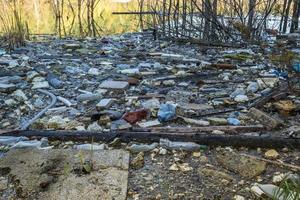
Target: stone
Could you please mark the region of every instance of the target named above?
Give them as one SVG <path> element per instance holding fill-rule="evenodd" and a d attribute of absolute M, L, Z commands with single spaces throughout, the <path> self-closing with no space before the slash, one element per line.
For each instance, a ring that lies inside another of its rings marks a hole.
<path fill-rule="evenodd" d="M 234 178 L 228 174 L 224 172 L 218 170 L 212 169 L 206 167 L 204 168 L 199 170 L 200 173 L 206 176 L 214 178 L 218 180 L 226 179 L 226 180 L 230 181 L 230 182 L 234 180 Z"/>
<path fill-rule="evenodd" d="M 128 150 L 133 153 L 146 152 L 152 151 L 154 149 L 158 146 L 158 143 L 154 143 L 150 144 L 132 144 L 131 146 L 127 147 L 127 151 Z"/>
<path fill-rule="evenodd" d="M 227 125 L 228 123 L 226 119 L 225 118 L 221 118 L 211 117 L 206 119 L 210 122 L 211 125 L 215 125 L 219 126 L 220 125 Z"/>
<path fill-rule="evenodd" d="M 106 144 L 99 144 L 101 145 L 97 144 L 82 144 L 78 145 L 74 145 L 73 148 L 79 150 L 92 150 L 90 151 L 102 150 L 106 149 Z"/>
<path fill-rule="evenodd" d="M 267 127 L 268 130 L 271 130 L 276 128 L 281 124 L 283 124 L 280 121 L 268 115 L 262 111 L 259 110 L 255 108 L 251 108 L 248 113 L 248 116 L 258 121 L 262 124 Z"/>
<path fill-rule="evenodd" d="M 43 151 L 25 149 L 27 150 L 10 150 L 0 161 L 0 169 L 9 169 L 7 176 L 14 176 L 19 182 L 18 187 L 22 188 L 19 194 L 21 196 L 34 196 L 38 193 L 38 199 L 51 199 L 62 200 L 66 199 L 79 200 L 84 199 L 88 200 L 103 199 L 108 199 L 125 200 L 127 192 L 129 160 L 129 153 L 123 150 L 101 150 L 93 151 L 92 155 L 90 150 L 59 149 L 47 150 Z M 82 166 L 81 161 L 86 162 L 92 162 L 93 164 L 90 173 L 85 174 L 81 172 Z M 55 181 L 48 181 L 51 177 L 55 172 Z M 16 199 L 16 196 L 11 196 L 7 199 Z M 8 195 L 14 195 L 12 192 Z M 44 190 L 43 186 L 47 187 Z"/>
<path fill-rule="evenodd" d="M 136 157 L 134 157 L 130 164 L 131 167 L 135 169 L 138 169 L 143 167 L 144 165 L 144 152 L 140 152 Z"/>
<path fill-rule="evenodd" d="M 279 153 L 274 149 L 272 149 L 267 151 L 266 151 L 264 155 L 266 158 L 271 159 L 277 159 L 279 157 Z"/>
<path fill-rule="evenodd" d="M 157 120 L 153 120 L 144 122 L 139 122 L 137 123 L 139 127 L 140 126 L 141 128 L 145 128 L 157 126 L 161 125 L 162 124 L 158 121 L 160 120 L 155 119 Z"/>
<path fill-rule="evenodd" d="M 278 184 L 282 182 L 287 175 L 286 174 L 280 173 L 281 174 L 277 174 L 272 177 L 272 181 L 274 184 Z"/>
<path fill-rule="evenodd" d="M 160 101 L 158 99 L 152 98 L 154 99 L 150 99 L 142 103 L 143 108 L 148 109 L 158 109 L 160 106 Z"/>
<path fill-rule="evenodd" d="M 97 109 L 101 109 L 100 110 L 109 108 L 112 104 L 114 101 L 114 99 L 109 98 L 107 99 L 101 99 L 99 103 L 96 105 Z"/>
<path fill-rule="evenodd" d="M 136 75 L 140 74 L 139 68 L 128 68 L 130 69 L 126 69 L 120 70 L 120 73 L 128 75 Z"/>
<path fill-rule="evenodd" d="M 174 86 L 175 85 L 175 81 L 173 80 L 165 80 L 164 82 L 163 80 L 163 85 L 168 86 Z"/>
<path fill-rule="evenodd" d="M 36 89 L 49 88 L 50 87 L 48 81 L 41 81 L 39 82 L 32 82 L 33 86 L 32 85 L 32 89 Z"/>
<path fill-rule="evenodd" d="M 27 80 L 27 82 L 31 82 L 34 78 L 39 76 L 39 73 L 35 71 L 29 71 L 27 74 L 26 82 Z"/>
<path fill-rule="evenodd" d="M 132 127 L 132 125 L 123 119 L 119 119 L 121 120 L 112 121 L 111 124 L 111 129 L 114 130 L 123 130 L 128 129 Z"/>
<path fill-rule="evenodd" d="M 199 120 L 189 118 L 183 117 L 179 117 L 182 119 L 187 123 L 192 124 L 199 126 L 209 126 L 210 124 L 210 122 L 209 121 Z"/>
<path fill-rule="evenodd" d="M 240 195 L 235 195 L 233 198 L 233 200 L 245 200 L 245 197 L 244 197 Z"/>
<path fill-rule="evenodd" d="M 99 87 L 102 88 L 106 89 L 110 89 L 123 90 L 128 88 L 129 87 L 129 83 L 124 81 L 115 81 L 107 80 L 103 82 L 102 82 Z"/>
<path fill-rule="evenodd" d="M 3 102 L 8 106 L 16 106 L 18 103 L 13 99 L 8 99 Z"/>
<path fill-rule="evenodd" d="M 237 95 L 234 99 L 235 101 L 240 103 L 249 101 L 249 100 L 248 96 L 244 95 Z"/>
<path fill-rule="evenodd" d="M 89 75 L 93 75 L 96 76 L 100 75 L 100 73 L 99 69 L 95 68 L 90 68 L 88 72 Z"/>
<path fill-rule="evenodd" d="M 28 99 L 24 92 L 21 90 L 20 89 L 16 90 L 15 93 L 14 91 L 12 95 L 13 95 L 15 99 L 21 102 L 27 101 Z"/>
<path fill-rule="evenodd" d="M 251 82 L 248 86 L 246 90 L 248 93 L 255 93 L 259 90 L 259 86 L 257 82 Z"/>
<path fill-rule="evenodd" d="M 62 130 L 66 127 L 67 121 L 68 120 L 66 120 L 60 116 L 54 116 L 50 118 L 47 124 L 48 128 L 50 129 L 59 130 L 57 129 Z"/>
<path fill-rule="evenodd" d="M 265 162 L 250 158 L 233 152 L 230 152 L 225 150 L 221 152 L 217 152 L 216 158 L 219 164 L 227 169 L 236 173 L 238 173 L 243 177 L 248 178 L 250 179 L 259 175 L 264 172 L 266 168 L 266 164 Z"/>
<path fill-rule="evenodd" d="M 224 135 L 226 133 L 223 131 L 218 130 L 214 130 L 213 129 L 212 134 L 220 135 Z"/>
<path fill-rule="evenodd" d="M 99 123 L 95 122 L 91 124 L 90 124 L 87 129 L 89 131 L 102 132 L 102 130 L 103 130 L 101 126 L 97 124 Z"/>
<path fill-rule="evenodd" d="M 7 83 L 9 84 L 4 83 L 0 83 L 0 92 L 8 93 L 14 91 L 16 89 L 16 85 L 15 84 L 11 84 Z"/>

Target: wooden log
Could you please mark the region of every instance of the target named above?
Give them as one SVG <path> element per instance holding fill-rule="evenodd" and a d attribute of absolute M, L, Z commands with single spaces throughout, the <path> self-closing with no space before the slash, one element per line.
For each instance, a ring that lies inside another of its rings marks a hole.
<path fill-rule="evenodd" d="M 41 138 L 46 137 L 50 140 L 72 141 L 103 141 L 108 142 L 112 140 L 117 137 L 121 139 L 124 142 L 136 141 L 139 142 L 158 142 L 161 138 L 165 138 L 174 141 L 185 141 L 194 142 L 205 145 L 214 146 L 227 146 L 257 148 L 257 147 L 268 148 L 281 148 L 286 147 L 300 149 L 300 139 L 298 138 L 275 137 L 268 134 L 259 136 L 241 135 L 217 135 L 202 133 L 204 134 L 191 132 L 187 133 L 183 132 L 182 133 L 172 132 L 135 132 L 131 131 L 109 132 L 103 132 L 71 131 L 59 131 L 37 130 L 16 130 L 0 134 L 3 136 L 23 136 L 31 138 Z"/>
<path fill-rule="evenodd" d="M 192 127 L 188 128 L 184 127 L 176 127 L 172 128 L 164 127 L 154 127 L 150 130 L 164 132 L 168 132 L 185 133 L 194 132 L 192 133 L 199 132 L 211 132 L 215 130 L 223 131 L 224 132 L 230 134 L 236 134 L 244 132 L 257 132 L 266 130 L 264 126 L 258 125 L 256 126 L 212 126 L 196 127 Z"/>

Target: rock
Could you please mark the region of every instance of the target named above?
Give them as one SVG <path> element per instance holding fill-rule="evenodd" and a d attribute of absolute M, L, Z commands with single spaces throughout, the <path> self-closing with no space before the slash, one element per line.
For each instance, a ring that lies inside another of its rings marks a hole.
<path fill-rule="evenodd" d="M 259 90 L 259 86 L 257 82 L 251 82 L 248 86 L 246 90 L 248 93 L 255 93 Z"/>
<path fill-rule="evenodd" d="M 174 86 L 176 84 L 174 80 L 165 80 L 164 82 L 163 80 L 163 85 L 168 86 Z"/>
<path fill-rule="evenodd" d="M 138 169 L 143 167 L 144 165 L 144 152 L 140 152 L 135 158 L 134 157 L 130 164 L 131 167 L 135 169 Z"/>
<path fill-rule="evenodd" d="M 131 124 L 135 124 L 137 122 L 147 118 L 148 114 L 148 110 L 144 109 L 142 109 L 137 111 L 125 113 L 123 117 L 123 119 L 130 123 Z"/>
<path fill-rule="evenodd" d="M 199 170 L 200 173 L 205 175 L 206 176 L 214 178 L 217 180 L 220 180 L 224 179 L 230 181 L 230 182 L 234 180 L 234 178 L 228 174 L 224 172 L 217 170 L 211 169 L 206 167 L 204 168 Z"/>
<path fill-rule="evenodd" d="M 150 144 L 132 144 L 131 146 L 127 147 L 128 150 L 134 153 L 145 152 L 151 151 L 157 147 L 158 145 L 158 143 L 151 143 L 153 144 L 148 145 Z"/>
<path fill-rule="evenodd" d="M 158 109 L 160 106 L 160 101 L 157 99 L 153 98 L 153 99 L 148 100 L 142 103 L 143 108 L 148 109 Z"/>
<path fill-rule="evenodd" d="M 87 129 L 89 131 L 102 132 L 102 130 L 103 130 L 101 126 L 97 124 L 99 123 L 95 122 L 91 124 L 90 124 Z"/>
<path fill-rule="evenodd" d="M 78 95 L 76 99 L 78 99 L 76 100 L 80 102 L 85 101 L 93 101 L 100 100 L 102 98 L 102 94 L 98 93 L 94 93 L 96 94 L 82 94 Z"/>
<path fill-rule="evenodd" d="M 265 126 L 270 130 L 274 129 L 280 125 L 281 123 L 280 121 L 272 117 L 271 117 L 265 113 L 255 108 L 251 108 L 248 113 L 248 116 L 254 119 L 255 120 L 257 120 Z"/>
<path fill-rule="evenodd" d="M 174 117 L 175 119 L 176 113 L 176 105 L 172 104 L 162 104 L 159 109 L 158 114 L 158 119 L 160 122 L 164 122 L 172 120 Z"/>
<path fill-rule="evenodd" d="M 8 106 L 16 106 L 18 103 L 13 99 L 8 99 L 3 102 Z"/>
<path fill-rule="evenodd" d="M 89 75 L 93 75 L 96 76 L 100 75 L 100 73 L 99 69 L 95 68 L 90 68 L 88 72 Z"/>
<path fill-rule="evenodd" d="M 99 103 L 96 105 L 97 109 L 102 110 L 102 109 L 106 109 L 110 107 L 114 101 L 115 100 L 110 98 L 108 99 L 101 99 Z"/>
<path fill-rule="evenodd" d="M 272 178 L 272 182 L 275 184 L 281 183 L 287 175 L 282 173 L 280 174 L 274 175 Z"/>
<path fill-rule="evenodd" d="M 264 156 L 269 159 L 277 159 L 279 157 L 279 153 L 274 149 L 270 149 L 272 150 L 267 150 L 269 151 L 265 152 Z"/>
<path fill-rule="evenodd" d="M 27 80 L 27 82 L 31 82 L 34 78 L 39 76 L 39 73 L 35 71 L 29 71 L 27 74 L 26 82 Z"/>
<path fill-rule="evenodd" d="M 199 126 L 209 126 L 210 124 L 210 122 L 209 121 L 199 120 L 189 118 L 183 117 L 179 117 L 182 119 L 187 123 L 192 124 Z"/>
<path fill-rule="evenodd" d="M 225 132 L 218 130 L 214 130 L 213 129 L 212 134 L 221 135 L 225 134 Z"/>
<path fill-rule="evenodd" d="M 110 123 L 111 121 L 110 117 L 107 115 L 101 115 L 98 121 L 100 125 L 103 125 L 104 126 Z"/>
<path fill-rule="evenodd" d="M 257 197 L 261 197 L 264 193 L 257 185 L 255 185 L 250 188 L 251 192 L 257 196 Z"/>
<path fill-rule="evenodd" d="M 101 145 L 95 144 L 82 144 L 78 145 L 74 145 L 73 148 L 79 150 L 92 150 L 90 151 L 99 150 L 103 150 L 107 148 L 106 145 L 107 144 L 99 144 Z"/>
<path fill-rule="evenodd" d="M 233 200 L 245 200 L 245 197 L 244 197 L 240 195 L 235 195 L 233 198 Z"/>
<path fill-rule="evenodd" d="M 176 171 L 187 172 L 193 170 L 193 168 L 189 166 L 189 163 L 176 163 L 172 164 L 169 168 L 170 171 Z"/>
<path fill-rule="evenodd" d="M 240 120 L 239 120 L 235 118 L 230 118 L 232 117 L 228 118 L 227 119 L 228 124 L 232 125 L 237 126 L 241 124 Z"/>
<path fill-rule="evenodd" d="M 49 88 L 50 87 L 48 81 L 41 81 L 39 82 L 32 82 L 33 86 L 32 85 L 32 89 L 36 89 Z"/>
<path fill-rule="evenodd" d="M 14 91 L 16 89 L 16 85 L 14 84 L 12 84 L 0 83 L 0 92 L 8 93 Z"/>
<path fill-rule="evenodd" d="M 219 118 L 211 117 L 206 119 L 210 122 L 211 125 L 217 125 L 215 126 L 223 125 L 227 125 L 228 123 L 226 119 L 224 118 Z"/>
<path fill-rule="evenodd" d="M 249 98 L 245 95 L 238 95 L 233 99 L 237 102 L 242 102 L 240 103 L 245 102 L 249 101 Z"/>
<path fill-rule="evenodd" d="M 120 73 L 128 75 L 136 75 L 140 74 L 139 68 L 128 68 L 130 69 L 126 69 L 120 70 Z"/>
<path fill-rule="evenodd" d="M 238 154 L 233 152 L 225 151 L 218 152 L 216 156 L 217 160 L 222 166 L 231 171 L 238 173 L 243 177 L 251 179 L 252 178 L 259 175 L 264 172 L 266 168 L 266 164 L 265 162 L 254 159 L 244 156 Z"/>
<path fill-rule="evenodd" d="M 162 124 L 158 121 L 160 120 L 155 119 L 157 120 L 153 120 L 144 122 L 140 122 L 136 123 L 142 128 L 145 128 L 157 126 L 161 125 Z"/>
<path fill-rule="evenodd" d="M 49 84 L 53 87 L 57 89 L 59 89 L 63 87 L 63 83 L 58 77 L 51 73 L 48 73 L 47 76 L 47 80 Z"/>
<path fill-rule="evenodd" d="M 132 125 L 123 119 L 119 119 L 121 120 L 112 121 L 111 124 L 111 129 L 114 130 L 121 130 L 128 129 L 132 127 Z"/>
<path fill-rule="evenodd" d="M 292 102 L 294 101 L 288 100 L 280 100 L 282 101 L 275 102 L 274 104 L 275 108 L 279 111 L 278 112 L 284 116 L 289 116 L 291 112 L 295 111 L 296 107 L 296 105 Z"/>
<path fill-rule="evenodd" d="M 105 150 L 93 151 L 91 159 L 91 151 L 68 149 L 53 149 L 45 151 L 37 150 L 28 150 L 20 149 L 9 151 L 0 161 L 0 165 L 1 169 L 10 169 L 7 176 L 13 176 L 18 180 L 22 190 L 17 192 L 20 196 L 25 197 L 38 195 L 38 199 L 52 199 L 61 200 L 66 199 L 79 200 L 84 199 L 88 200 L 105 199 L 111 199 L 122 200 L 126 199 L 128 180 L 129 157 L 129 153 L 123 150 Z M 92 171 L 88 174 L 81 173 L 82 167 L 79 161 L 87 162 L 92 161 Z M 4 199 L 15 199 L 13 195 L 7 198 L 8 191 L 5 195 Z M 51 181 L 52 173 L 55 180 Z"/>
<path fill-rule="evenodd" d="M 102 82 L 99 87 L 102 88 L 106 89 L 110 89 L 123 90 L 128 88 L 129 87 L 129 83 L 128 82 L 120 81 L 113 81 L 107 80 L 103 82 Z"/>
<path fill-rule="evenodd" d="M 172 150 L 177 150 L 194 151 L 199 151 L 201 147 L 200 145 L 193 142 L 174 142 L 170 141 L 167 139 L 160 139 L 160 146 L 167 149 Z"/>
<path fill-rule="evenodd" d="M 13 95 L 15 99 L 21 102 L 27 101 L 29 99 L 27 97 L 22 90 L 17 90 L 11 95 Z"/>
<path fill-rule="evenodd" d="M 8 183 L 8 179 L 4 177 L 1 176 L 0 179 L 0 191 L 2 192 L 7 189 L 9 184 Z"/>
<path fill-rule="evenodd" d="M 65 129 L 66 125 L 67 124 L 65 119 L 64 119 L 60 116 L 54 116 L 50 118 L 47 124 L 48 128 L 51 129 L 57 130 L 61 130 Z"/>

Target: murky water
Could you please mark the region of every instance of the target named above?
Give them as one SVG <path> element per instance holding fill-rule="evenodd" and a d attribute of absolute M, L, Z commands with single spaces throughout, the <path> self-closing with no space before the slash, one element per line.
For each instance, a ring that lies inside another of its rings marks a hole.
<path fill-rule="evenodd" d="M 83 31 L 88 32 L 88 11 L 87 2 L 95 2 L 93 17 L 93 21 L 97 30 L 97 34 L 103 35 L 104 34 L 111 34 L 125 32 L 136 31 L 139 27 L 139 21 L 135 15 L 113 15 L 112 12 L 129 11 L 136 11 L 138 8 L 138 4 L 137 0 L 89 0 L 85 1 L 81 0 L 14 0 L 19 3 L 17 7 L 21 10 L 23 18 L 28 24 L 30 32 L 36 34 L 45 34 L 57 33 L 59 29 L 58 19 L 60 15 L 60 29 L 63 35 L 65 33 L 68 35 L 78 35 L 80 31 L 79 25 L 78 2 L 82 2 L 80 17 Z M 0 0 L 0 16 L 8 14 L 12 11 L 3 5 L 8 0 Z"/>

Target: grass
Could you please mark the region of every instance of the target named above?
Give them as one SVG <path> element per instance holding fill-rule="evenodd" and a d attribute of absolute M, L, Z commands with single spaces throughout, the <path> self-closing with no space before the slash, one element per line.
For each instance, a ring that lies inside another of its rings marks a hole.
<path fill-rule="evenodd" d="M 299 200 L 300 198 L 300 181 L 298 180 L 284 179 L 281 183 L 279 187 L 281 189 L 276 190 L 274 194 L 273 200 L 279 200 L 277 199 L 288 200 Z"/>
<path fill-rule="evenodd" d="M 21 9 L 21 4 L 19 0 L 14 0 L 9 2 L 4 0 L 1 0 L 0 21 L 0 27 L 2 31 L 0 34 L 0 39 L 2 46 L 3 47 L 9 50 L 25 45 L 25 41 L 29 36 L 29 32 L 27 22 L 22 18 Z"/>

